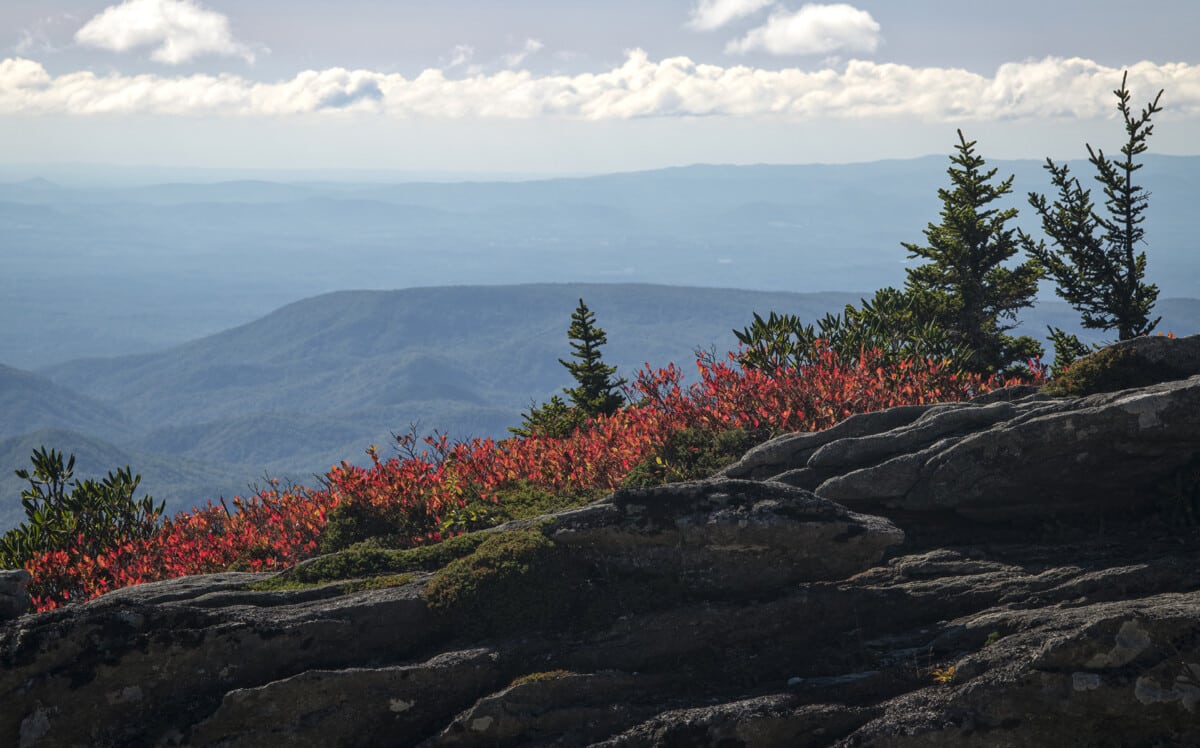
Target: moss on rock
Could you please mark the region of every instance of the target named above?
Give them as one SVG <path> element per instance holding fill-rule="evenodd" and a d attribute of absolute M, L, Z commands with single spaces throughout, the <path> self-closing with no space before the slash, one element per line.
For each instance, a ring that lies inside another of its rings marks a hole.
<path fill-rule="evenodd" d="M 1059 397 L 1068 396 L 1077 397 L 1150 385 L 1187 376 L 1162 363 L 1151 363 L 1127 346 L 1117 346 L 1102 349 L 1074 362 L 1063 375 L 1044 386 L 1044 393 Z"/>
<path fill-rule="evenodd" d="M 254 584 L 254 589 L 263 590 L 299 589 L 333 581 L 356 580 L 421 571 L 434 571 L 457 559 L 470 554 L 484 542 L 486 535 L 477 533 L 457 536 L 432 545 L 400 550 L 372 547 L 366 544 L 306 561 L 271 578 Z"/>
<path fill-rule="evenodd" d="M 560 620 L 571 611 L 580 586 L 571 582 L 569 568 L 554 544 L 536 529 L 491 533 L 473 553 L 450 562 L 431 579 L 426 588 L 426 596 L 431 608 L 442 613 L 453 628 L 461 633 L 486 634 L 536 629 Z"/>
<path fill-rule="evenodd" d="M 519 677 L 513 680 L 509 687 L 514 687 L 530 683 L 558 680 L 564 678 L 575 676 L 577 673 L 569 670 L 558 669 L 547 671 L 530 673 Z"/>
<path fill-rule="evenodd" d="M 410 583 L 413 579 L 412 574 L 397 574 L 393 575 L 372 576 L 360 579 L 352 579 L 342 582 L 339 586 L 340 594 L 346 594 L 367 590 L 395 587 Z M 269 579 L 253 583 L 246 587 L 251 590 L 269 592 L 304 590 L 335 583 L 326 580 L 310 582 L 299 581 L 276 576 Z"/>
<path fill-rule="evenodd" d="M 639 488 L 707 478 L 740 459 L 747 451 L 765 438 L 765 434 L 757 435 L 740 428 L 721 430 L 690 428 L 673 432 L 660 449 L 636 465 L 622 482 L 622 488 Z"/>

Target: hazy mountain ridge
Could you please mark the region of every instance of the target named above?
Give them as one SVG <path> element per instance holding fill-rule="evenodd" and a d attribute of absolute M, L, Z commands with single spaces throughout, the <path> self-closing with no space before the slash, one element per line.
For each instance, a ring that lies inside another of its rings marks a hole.
<path fill-rule="evenodd" d="M 565 330 L 578 296 L 585 297 L 610 335 L 605 357 L 628 377 L 643 363 L 677 363 L 690 372 L 694 348 L 732 348 L 731 329 L 747 324 L 753 311 L 789 311 L 811 321 L 881 286 L 903 283 L 906 255 L 899 242 L 919 240 L 925 223 L 936 219 L 948 160 L 936 156 L 908 161 L 802 166 L 700 166 L 594 177 L 507 182 L 370 184 L 282 183 L 259 180 L 114 188 L 72 188 L 39 181 L 0 185 L 0 360 L 39 374 L 0 369 L 0 438 L 53 428 L 76 432 L 138 457 L 195 460 L 242 485 L 266 471 L 306 481 L 340 459 L 362 459 L 363 449 L 414 423 L 459 437 L 503 434 L 525 408 L 569 383 L 558 359 L 568 354 Z M 1147 245 L 1149 278 L 1163 285 L 1161 329 L 1184 334 L 1198 330 L 1200 300 L 1167 297 L 1200 289 L 1200 259 L 1194 252 L 1193 206 L 1200 203 L 1200 157 L 1148 157 L 1140 176 L 1152 192 Z M 1023 315 L 1021 332 L 1043 337 L 1046 324 L 1072 328 L 1079 317 L 1063 304 L 1051 302 Z M 1024 191 L 1048 187 L 1037 161 L 994 161 L 1001 176 L 1017 173 L 1013 205 L 1024 208 Z M 511 285 L 532 277 L 549 281 L 593 281 L 591 285 Z M 366 285 L 407 291 L 322 292 Z M 863 293 L 806 293 L 828 288 L 864 288 Z M 0 478 L 28 462 L 26 453 L 12 466 L 0 465 Z M 732 291 L 737 286 L 788 290 Z M 615 282 L 664 281 L 671 286 Z"/>
<path fill-rule="evenodd" d="M 660 364 L 689 357 L 694 348 L 732 339 L 730 320 L 745 320 L 771 302 L 796 308 L 813 318 L 857 299 L 856 294 L 824 294 L 814 297 L 726 290 L 614 285 L 574 286 L 536 286 L 423 288 L 392 292 L 340 292 L 289 305 L 254 323 L 153 354 L 121 358 L 77 361 L 42 370 L 58 383 L 105 400 L 120 400 L 133 416 L 165 424 L 194 421 L 197 416 L 242 415 L 250 402 L 263 411 L 286 410 L 295 402 L 333 409 L 391 405 L 389 392 L 405 383 L 420 396 L 404 399 L 493 399 L 501 396 L 517 407 L 570 381 L 556 360 L 568 353 L 565 329 L 578 297 L 585 297 L 610 335 L 606 356 L 627 370 L 653 358 Z M 497 380 L 497 372 L 523 372 L 526 392 L 512 403 L 511 382 Z M 204 396 L 221 391 L 220 401 Z"/>
<path fill-rule="evenodd" d="M 525 285 L 338 292 L 290 304 L 254 322 L 152 354 L 74 361 L 30 374 L 5 367 L 0 373 L 29 386 L 0 389 L 0 423 L 26 425 L 10 436 L 0 454 L 1 524 L 15 522 L 20 484 L 10 472 L 26 465 L 31 449 L 42 445 L 87 452 L 80 468 L 102 472 L 127 463 L 145 475 L 145 490 L 167 501 L 171 510 L 243 490 L 268 473 L 307 483 L 339 460 L 361 461 L 369 444 L 388 445 L 392 434 L 416 425 L 423 431 L 441 430 L 456 438 L 503 435 L 532 401 L 541 401 L 571 382 L 558 360 L 569 355 L 566 327 L 577 300 L 584 297 L 609 335 L 604 357 L 629 378 L 646 362 L 658 366 L 673 362 L 690 373 L 696 348 L 726 351 L 737 345 L 731 331 L 748 323 L 753 312 L 784 311 L 812 321 L 859 299 L 860 293 L 803 294 L 641 285 Z M 1184 334 L 1200 329 L 1200 299 L 1167 299 L 1159 303 L 1164 329 Z M 1040 336 L 1046 324 L 1071 327 L 1078 317 L 1063 304 L 1047 304 L 1024 315 L 1023 331 Z M 82 417 L 78 424 L 64 424 L 75 411 Z"/>
<path fill-rule="evenodd" d="M 74 361 L 25 376 L 45 387 L 23 395 L 24 408 L 46 408 L 47 418 L 29 417 L 27 431 L 62 426 L 53 416 L 59 399 L 95 402 L 129 426 L 115 433 L 100 420 L 71 441 L 140 470 L 139 461 L 183 459 L 195 463 L 214 491 L 223 486 L 243 487 L 267 472 L 307 483 L 341 459 L 362 460 L 369 444 L 388 446 L 392 434 L 416 424 L 422 431 L 441 430 L 456 438 L 503 435 L 532 401 L 545 399 L 571 380 L 557 360 L 570 355 L 566 332 L 571 311 L 582 296 L 597 313 L 610 338 L 604 355 L 628 377 L 646 361 L 659 366 L 673 361 L 689 371 L 696 347 L 728 349 L 735 343 L 730 328 L 749 319 L 752 313 L 779 307 L 813 319 L 858 298 L 853 293 L 797 294 L 631 285 L 539 285 L 507 287 L 459 287 L 334 293 L 288 305 L 259 320 L 153 354 Z M 144 486 L 175 510 L 189 504 L 153 485 L 148 475 Z M 27 462 L 27 453 L 0 456 L 13 463 L 5 474 Z M 202 496 L 202 484 L 179 495 Z M 211 480 L 227 465 L 223 482 Z M 104 450 L 87 440 L 102 439 Z"/>
<path fill-rule="evenodd" d="M 49 428 L 74 429 L 95 433 L 107 433 L 119 438 L 129 438 L 135 431 L 126 414 L 115 408 L 53 382 L 46 377 L 0 364 L 0 438 L 14 437 L 31 431 Z"/>
<path fill-rule="evenodd" d="M 916 241 L 940 208 L 935 191 L 945 184 L 946 157 L 934 156 L 913 160 L 840 165 L 693 166 L 647 172 L 515 182 L 352 184 L 252 181 L 98 189 L 19 183 L 0 186 L 0 311 L 0 362 L 31 369 L 76 357 L 149 352 L 256 319 L 290 302 L 341 289 L 552 282 L 633 282 L 811 292 L 832 289 L 869 289 L 903 282 L 906 255 L 899 242 Z M 1149 156 L 1139 178 L 1153 192 L 1148 222 L 1148 273 L 1167 296 L 1192 296 L 1200 285 L 1200 260 L 1192 250 L 1192 206 L 1200 202 L 1200 158 Z M 1017 174 L 1011 204 L 1022 209 L 1021 226 L 1037 229 L 1024 192 L 1050 187 L 1037 161 L 990 161 L 1002 175 Z M 1088 180 L 1087 164 L 1076 164 L 1076 173 Z"/>

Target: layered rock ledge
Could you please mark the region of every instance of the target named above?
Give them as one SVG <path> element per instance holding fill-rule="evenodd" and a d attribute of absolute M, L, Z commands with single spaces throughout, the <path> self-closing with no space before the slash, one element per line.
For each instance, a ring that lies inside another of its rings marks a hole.
<path fill-rule="evenodd" d="M 188 578 L 120 590 L 86 604 L 10 621 L 0 626 L 0 744 L 17 746 L 260 745 L 947 746 L 1083 745 L 1148 746 L 1200 745 L 1200 378 L 1182 353 L 1166 371 L 1183 379 L 1065 399 L 1021 389 L 973 403 L 902 408 L 852 418 L 822 433 L 787 435 L 758 447 L 710 481 L 620 492 L 585 507 L 495 529 L 440 571 L 411 571 L 371 590 L 338 578 L 295 589 L 264 589 L 265 575 L 227 574 Z M 496 563 L 498 548 L 514 563 Z M 453 588 L 452 578 L 479 582 Z"/>

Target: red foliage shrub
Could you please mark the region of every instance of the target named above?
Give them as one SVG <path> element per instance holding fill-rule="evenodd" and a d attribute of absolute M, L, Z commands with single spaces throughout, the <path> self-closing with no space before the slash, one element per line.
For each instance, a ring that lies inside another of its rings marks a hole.
<path fill-rule="evenodd" d="M 590 419 L 564 439 L 539 436 L 451 443 L 444 434 L 418 441 L 414 434 L 399 438 L 397 455 L 382 461 L 374 447 L 368 450 L 372 464 L 364 467 L 343 463 L 330 469 L 322 489 L 273 486 L 248 499 L 234 498 L 234 512 L 212 504 L 174 515 L 150 539 L 119 542 L 95 556 L 83 551 L 83 540 L 33 558 L 24 567 L 34 576 L 30 588 L 36 610 L 43 611 L 129 585 L 238 567 L 257 572 L 285 567 L 314 554 L 330 512 L 341 503 L 355 502 L 393 517 L 398 529 L 412 545 L 441 539 L 441 520 L 449 510 L 463 507 L 471 498 L 493 499 L 500 488 L 524 482 L 555 492 L 579 489 L 614 490 L 637 464 L 655 452 L 673 432 L 686 428 L 743 428 L 766 434 L 824 429 L 852 414 L 902 405 L 961 400 L 1013 382 L 952 373 L 937 362 L 906 362 L 884 367 L 877 352 L 865 351 L 848 363 L 819 343 L 812 365 L 772 372 L 741 368 L 734 353 L 723 359 L 698 360 L 699 380 L 685 386 L 679 368 L 642 369 L 630 391 L 635 403 L 611 415 Z M 1043 371 L 1034 363 L 1032 379 L 1040 380 Z"/>

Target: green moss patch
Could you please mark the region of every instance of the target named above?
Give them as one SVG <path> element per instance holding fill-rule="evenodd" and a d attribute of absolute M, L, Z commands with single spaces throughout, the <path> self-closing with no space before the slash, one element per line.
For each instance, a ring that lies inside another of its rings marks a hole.
<path fill-rule="evenodd" d="M 410 583 L 413 579 L 411 573 L 368 577 L 363 579 L 353 579 L 343 583 L 338 587 L 342 595 L 366 590 L 395 587 Z M 277 576 L 270 579 L 248 585 L 247 589 L 258 591 L 287 591 L 311 589 L 329 583 L 328 581 L 308 582 L 286 579 Z"/>
<path fill-rule="evenodd" d="M 426 588 L 426 597 L 431 607 L 445 616 L 449 624 L 459 632 L 475 634 L 501 633 L 540 628 L 560 620 L 570 612 L 583 580 L 572 580 L 568 565 L 558 552 L 554 544 L 536 529 L 488 534 L 483 543 L 471 554 L 450 562 L 431 579 Z"/>
<path fill-rule="evenodd" d="M 600 497 L 601 492 L 580 490 L 574 492 L 554 493 L 529 482 L 523 481 L 498 491 L 496 499 L 496 518 L 503 522 L 524 519 L 530 519 L 547 514 L 584 505 Z"/>
<path fill-rule="evenodd" d="M 477 533 L 457 536 L 432 545 L 400 550 L 372 547 L 368 544 L 352 547 L 340 552 L 318 557 L 283 572 L 269 579 L 254 584 L 252 588 L 263 591 L 307 588 L 332 581 L 357 580 L 422 571 L 434 571 L 457 559 L 472 553 L 484 542 L 486 535 Z"/>
<path fill-rule="evenodd" d="M 1044 386 L 1043 392 L 1056 397 L 1077 397 L 1151 385 L 1180 378 L 1187 375 L 1163 363 L 1151 364 L 1127 348 L 1111 347 L 1102 349 L 1072 363 L 1064 374 Z"/>

